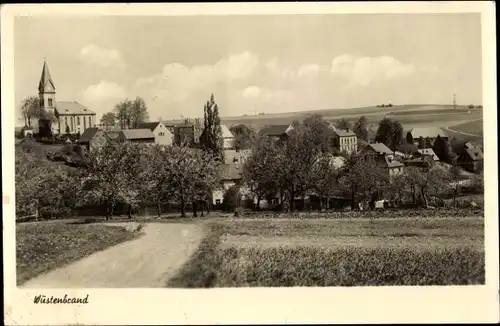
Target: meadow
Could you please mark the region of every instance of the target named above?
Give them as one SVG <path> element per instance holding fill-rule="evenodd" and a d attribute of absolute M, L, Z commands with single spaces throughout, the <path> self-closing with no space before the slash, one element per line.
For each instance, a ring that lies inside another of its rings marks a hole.
<path fill-rule="evenodd" d="M 45 221 L 43 222 L 21 223 L 16 225 L 16 260 L 17 284 L 19 285 L 32 278 L 43 273 L 79 260 L 91 254 L 105 249 L 120 243 L 136 238 L 138 234 L 127 231 L 125 228 L 95 224 L 78 224 L 59 221 Z"/>
<path fill-rule="evenodd" d="M 171 287 L 254 287 L 303 286 L 432 285 L 455 285 L 484 284 L 484 226 L 482 217 L 461 218 L 335 219 L 326 220 L 311 219 L 303 220 L 281 219 L 228 219 L 207 224 L 207 235 L 195 255 L 166 286 Z"/>
<path fill-rule="evenodd" d="M 483 134 L 483 121 L 482 119 L 480 120 L 476 120 L 467 122 L 449 127 L 450 130 L 453 131 L 461 133 L 466 133 L 470 134 L 475 135 L 480 138 Z"/>

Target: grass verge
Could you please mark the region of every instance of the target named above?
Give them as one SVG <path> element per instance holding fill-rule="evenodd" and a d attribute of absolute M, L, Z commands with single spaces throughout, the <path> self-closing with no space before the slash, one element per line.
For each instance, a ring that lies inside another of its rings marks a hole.
<path fill-rule="evenodd" d="M 212 224 L 208 234 L 193 257 L 181 270 L 178 275 L 169 281 L 167 286 L 181 288 L 214 287 L 267 287 L 290 286 L 359 286 L 424 285 L 459 285 L 484 284 L 484 250 L 479 246 L 472 248 L 465 246 L 450 246 L 446 245 L 414 248 L 410 246 L 362 246 L 336 246 L 294 245 L 290 242 L 278 247 L 260 246 L 257 241 L 254 245 L 223 245 L 222 241 L 227 236 L 245 234 L 294 238 L 298 233 L 302 236 L 327 234 L 331 237 L 337 237 L 346 234 L 352 235 L 356 227 L 348 224 L 333 223 L 329 229 L 324 223 L 295 223 L 271 221 L 248 221 L 235 223 L 218 223 Z M 379 233 L 382 238 L 391 234 L 387 241 L 397 242 L 404 241 L 410 229 L 414 237 L 420 237 L 421 242 L 430 241 L 435 236 L 444 236 L 482 241 L 481 220 L 475 225 L 468 225 L 470 233 L 465 232 L 466 225 L 453 226 L 458 222 L 450 219 L 445 226 L 443 221 L 434 222 L 426 221 L 418 227 L 415 222 L 398 221 L 402 225 L 394 226 L 400 229 L 381 232 L 387 225 L 378 225 L 376 221 L 367 221 L 357 227 L 359 237 L 366 237 L 368 231 L 371 235 Z M 456 230 L 456 235 L 449 234 Z M 404 222 L 413 224 L 405 226 Z"/>
<path fill-rule="evenodd" d="M 17 280 L 18 286 L 32 278 L 43 273 L 76 261 L 93 253 L 123 242 L 136 238 L 140 233 L 133 233 L 128 231 L 121 227 L 117 227 L 94 224 L 84 224 L 80 225 L 61 223 L 34 223 L 18 224 L 16 227 L 16 258 Z"/>

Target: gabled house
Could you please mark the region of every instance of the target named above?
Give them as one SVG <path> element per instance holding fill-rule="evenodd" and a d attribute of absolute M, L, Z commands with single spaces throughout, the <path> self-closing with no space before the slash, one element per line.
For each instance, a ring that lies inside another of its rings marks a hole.
<path fill-rule="evenodd" d="M 155 136 L 151 130 L 149 129 L 128 129 L 126 130 L 121 130 L 117 139 L 120 142 L 128 142 L 141 143 L 154 144 L 155 142 Z"/>
<path fill-rule="evenodd" d="M 294 129 L 295 128 L 291 125 L 272 125 L 265 127 L 259 131 L 259 136 L 262 137 L 269 137 L 282 140 L 286 139 L 287 136 L 290 131 Z"/>
<path fill-rule="evenodd" d="M 221 129 L 221 134 L 223 141 L 223 148 L 225 149 L 229 149 L 233 148 L 234 136 L 227 126 L 225 125 L 220 125 Z"/>
<path fill-rule="evenodd" d="M 422 127 L 420 128 L 414 128 L 410 130 L 407 134 L 406 139 L 408 143 L 417 145 L 419 149 L 420 148 L 431 148 L 434 144 L 434 142 L 439 135 L 444 141 L 448 141 L 448 136 L 441 128 L 433 127 Z"/>
<path fill-rule="evenodd" d="M 458 163 L 466 170 L 473 172 L 480 172 L 483 168 L 484 155 L 480 147 L 467 142 L 464 149 L 460 154 L 458 159 Z"/>
<path fill-rule="evenodd" d="M 107 137 L 105 132 L 104 131 L 94 127 L 90 128 L 87 128 L 84 133 L 80 136 L 79 143 L 82 146 L 87 150 L 94 149 L 102 148 L 106 143 L 107 141 Z"/>
<path fill-rule="evenodd" d="M 393 177 L 394 176 L 402 173 L 404 169 L 404 164 L 394 158 L 387 155 L 384 155 L 377 158 L 384 168 L 387 170 L 389 177 Z"/>
<path fill-rule="evenodd" d="M 147 122 L 139 124 L 138 128 L 136 129 L 148 129 L 152 131 L 155 137 L 155 144 L 164 145 L 168 146 L 173 144 L 173 135 L 170 131 L 162 122 L 158 121 L 159 122 Z"/>

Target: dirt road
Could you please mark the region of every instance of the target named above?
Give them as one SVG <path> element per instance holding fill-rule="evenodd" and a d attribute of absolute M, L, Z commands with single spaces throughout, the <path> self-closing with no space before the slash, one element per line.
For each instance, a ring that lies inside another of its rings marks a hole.
<path fill-rule="evenodd" d="M 193 224 L 157 223 L 147 223 L 143 229 L 144 235 L 135 240 L 123 243 L 100 252 L 91 255 L 77 262 L 42 275 L 30 280 L 22 285 L 21 288 L 143 288 L 164 287 L 167 281 L 189 258 L 197 248 L 203 236 L 202 226 Z"/>

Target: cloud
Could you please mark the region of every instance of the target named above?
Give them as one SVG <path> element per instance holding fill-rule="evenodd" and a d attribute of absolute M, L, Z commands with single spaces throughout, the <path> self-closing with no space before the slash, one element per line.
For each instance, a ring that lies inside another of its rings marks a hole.
<path fill-rule="evenodd" d="M 302 76 L 317 76 L 320 71 L 321 68 L 320 65 L 316 64 L 307 64 L 300 67 L 299 68 L 297 74 L 299 77 Z"/>
<path fill-rule="evenodd" d="M 123 87 L 115 83 L 108 82 L 103 80 L 99 83 L 88 87 L 84 90 L 82 95 L 85 100 L 91 102 L 107 101 L 106 100 L 125 98 L 127 95 L 127 93 Z"/>
<path fill-rule="evenodd" d="M 125 67 L 125 63 L 119 51 L 115 49 L 107 49 L 94 44 L 90 44 L 81 49 L 80 54 L 81 59 L 89 63 L 102 67 L 117 67 L 121 68 Z"/>
<path fill-rule="evenodd" d="M 142 77 L 136 80 L 136 86 L 142 88 L 142 92 L 155 99 L 178 103 L 184 102 L 191 98 L 194 94 L 202 92 L 209 94 L 222 84 L 229 88 L 232 82 L 248 80 L 254 73 L 259 65 L 259 60 L 257 55 L 249 52 L 244 52 L 239 54 L 231 55 L 218 61 L 213 64 L 197 65 L 189 67 L 179 63 L 171 63 L 165 64 L 160 73 L 146 77 Z"/>
<path fill-rule="evenodd" d="M 392 80 L 403 77 L 409 76 L 421 70 L 421 68 L 416 66 L 413 64 L 405 64 L 390 56 L 370 57 L 361 57 L 345 54 L 332 59 L 331 73 L 343 76 L 349 80 L 349 86 L 366 86 L 383 81 Z"/>
<path fill-rule="evenodd" d="M 242 96 L 245 98 L 254 98 L 258 97 L 261 93 L 261 89 L 259 87 L 255 86 L 249 86 L 242 92 Z"/>

